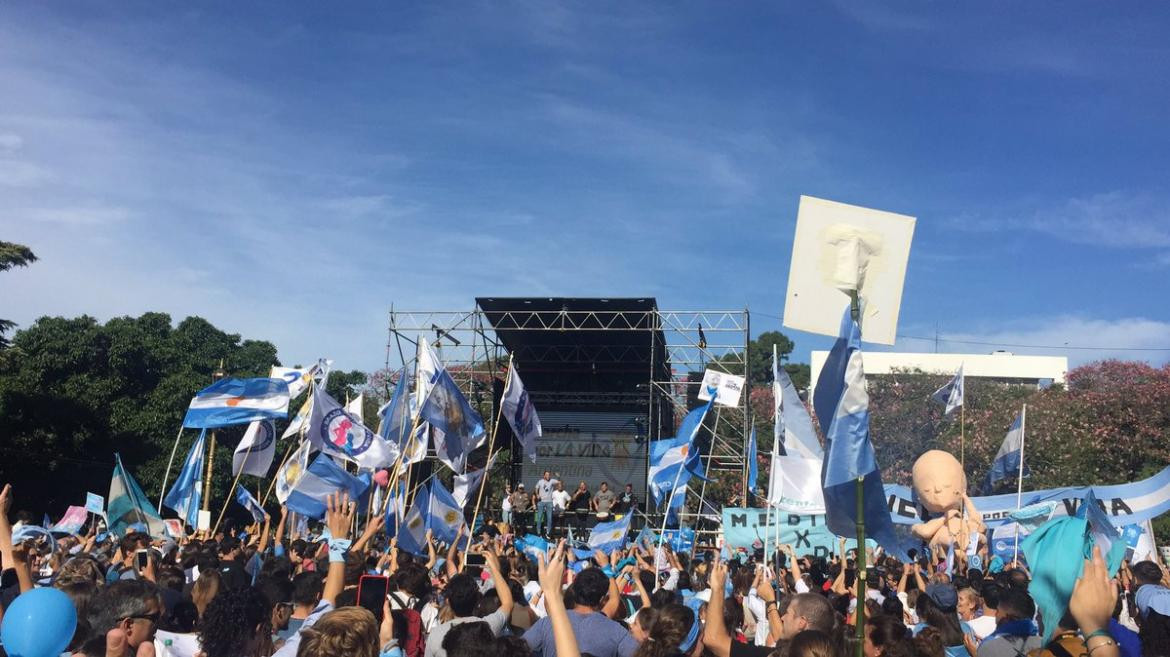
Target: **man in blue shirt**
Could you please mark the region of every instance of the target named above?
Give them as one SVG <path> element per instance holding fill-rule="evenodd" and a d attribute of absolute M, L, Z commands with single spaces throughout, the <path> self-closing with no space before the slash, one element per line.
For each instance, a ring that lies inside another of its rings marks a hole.
<path fill-rule="evenodd" d="M 638 648 L 638 643 L 625 627 L 609 618 L 600 611 L 604 605 L 610 590 L 610 579 L 597 568 L 585 568 L 572 583 L 574 607 L 568 611 L 569 620 L 582 654 L 588 653 L 597 657 L 631 657 Z M 551 623 L 547 617 L 539 620 L 523 635 L 534 655 L 544 657 L 556 657 L 556 647 Z"/>

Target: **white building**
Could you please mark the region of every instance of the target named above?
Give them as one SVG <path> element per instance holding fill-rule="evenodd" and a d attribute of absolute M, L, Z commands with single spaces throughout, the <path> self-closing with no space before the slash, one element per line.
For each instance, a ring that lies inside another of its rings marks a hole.
<path fill-rule="evenodd" d="M 919 370 L 925 373 L 952 376 L 962 365 L 965 377 L 990 378 L 1006 382 L 1039 385 L 1046 383 L 1064 383 L 1068 368 L 1068 358 L 1061 356 L 1035 356 L 1015 355 L 1003 350 L 988 354 L 914 353 L 865 351 L 863 357 L 865 375 L 876 375 L 889 374 L 897 370 Z M 813 390 L 829 353 L 825 351 L 812 351 L 810 356 L 811 384 Z"/>

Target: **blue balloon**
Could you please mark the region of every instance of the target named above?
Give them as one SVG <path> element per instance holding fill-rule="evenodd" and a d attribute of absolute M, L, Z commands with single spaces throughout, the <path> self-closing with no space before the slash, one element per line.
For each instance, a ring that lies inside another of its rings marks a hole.
<path fill-rule="evenodd" d="M 76 630 L 77 616 L 73 602 L 64 592 L 51 588 L 36 588 L 18 596 L 5 611 L 0 629 L 0 638 L 9 657 L 57 657 L 66 649 Z"/>

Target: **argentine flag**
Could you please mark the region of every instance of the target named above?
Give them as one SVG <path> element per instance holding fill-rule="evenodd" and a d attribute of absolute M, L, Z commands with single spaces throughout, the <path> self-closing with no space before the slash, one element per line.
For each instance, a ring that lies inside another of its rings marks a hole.
<path fill-rule="evenodd" d="M 621 520 L 597 524 L 593 529 L 588 540 L 588 545 L 591 550 L 599 550 L 607 554 L 624 548 L 633 514 L 626 514 Z"/>
<path fill-rule="evenodd" d="M 998 482 L 1009 477 L 1026 477 L 1030 475 L 1029 469 L 1023 459 L 1024 433 L 1026 410 L 1026 405 L 1013 422 L 994 458 L 984 486 L 984 494 L 991 494 Z"/>
<path fill-rule="evenodd" d="M 109 532 L 116 536 L 123 536 L 131 524 L 145 523 L 148 527 L 148 533 L 155 537 L 165 536 L 165 525 L 155 509 L 148 501 L 139 485 L 124 467 L 118 454 L 115 454 L 115 467 L 113 471 L 108 498 L 107 516 Z"/>
<path fill-rule="evenodd" d="M 449 492 L 438 481 L 432 480 L 417 492 L 413 505 L 406 515 L 398 534 L 398 546 L 414 554 L 426 554 L 425 534 L 429 528 L 435 539 L 449 544 L 455 541 L 459 528 L 465 523 L 462 511 Z"/>
<path fill-rule="evenodd" d="M 869 435 L 868 397 L 860 347 L 860 330 L 847 305 L 842 319 L 840 335 L 830 352 L 817 383 L 814 396 L 814 408 L 821 426 L 825 428 L 826 450 L 821 479 L 826 511 L 826 524 L 829 530 L 839 536 L 855 535 L 858 516 L 856 500 L 856 480 L 863 478 L 864 504 L 863 512 L 867 534 L 890 552 L 902 556 L 901 545 L 896 536 L 886 501 L 884 489 Z"/>
<path fill-rule="evenodd" d="M 686 484 L 692 475 L 707 480 L 703 471 L 700 451 L 694 441 L 706 415 L 714 403 L 716 396 L 716 390 L 710 390 L 711 398 L 705 405 L 689 412 L 680 424 L 677 437 L 653 441 L 650 445 L 650 464 L 649 471 L 650 487 L 656 504 L 661 504 L 664 497 L 677 487 Z"/>
<path fill-rule="evenodd" d="M 192 444 L 183 466 L 172 488 L 165 497 L 163 504 L 177 513 L 190 526 L 197 526 L 203 490 L 203 467 L 205 438 L 206 430 L 202 430 L 197 440 Z"/>
<path fill-rule="evenodd" d="M 247 423 L 257 420 L 287 417 L 290 398 L 288 385 L 283 379 L 261 378 L 245 379 L 225 378 L 198 392 L 191 402 L 183 423 L 185 428 L 216 428 Z"/>
<path fill-rule="evenodd" d="M 309 518 L 322 519 L 326 512 L 326 498 L 332 493 L 347 492 L 351 500 L 355 502 L 360 499 L 368 487 L 368 483 L 347 473 L 324 454 L 319 454 L 289 492 L 285 504 L 290 510 Z"/>
<path fill-rule="evenodd" d="M 962 406 L 964 401 L 965 381 L 962 364 L 953 379 L 949 382 L 934 392 L 931 396 L 933 400 L 946 405 L 944 414 L 948 415 L 960 406 Z"/>
<path fill-rule="evenodd" d="M 237 502 L 247 509 L 256 523 L 261 523 L 268 515 L 267 513 L 255 498 L 241 485 L 237 484 L 236 497 Z"/>
<path fill-rule="evenodd" d="M 458 473 L 464 472 L 466 455 L 480 443 L 485 435 L 482 417 L 473 409 L 448 372 L 444 369 L 438 372 L 431 388 L 420 410 L 420 416 L 443 436 L 436 436 L 435 445 L 438 458 Z"/>

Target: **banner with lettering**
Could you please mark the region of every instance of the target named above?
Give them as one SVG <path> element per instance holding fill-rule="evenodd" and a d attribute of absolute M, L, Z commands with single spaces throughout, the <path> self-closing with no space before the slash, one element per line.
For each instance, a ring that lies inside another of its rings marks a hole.
<path fill-rule="evenodd" d="M 757 540 L 761 545 L 767 542 L 770 552 L 773 545 L 791 544 L 798 555 L 812 555 L 827 558 L 838 550 L 838 538 L 829 531 L 825 524 L 824 514 L 809 515 L 772 512 L 770 519 L 767 509 L 732 507 L 724 507 L 723 512 L 723 530 L 725 544 L 733 548 L 753 549 L 753 545 Z M 846 550 L 856 548 L 856 538 L 849 538 L 846 542 Z M 866 542 L 872 547 L 877 545 L 871 541 Z M 778 544 L 776 540 L 777 531 L 779 536 Z"/>
<path fill-rule="evenodd" d="M 1170 510 L 1170 466 L 1152 477 L 1136 482 L 1115 485 L 1059 488 L 1023 492 L 1019 508 L 1046 502 L 1058 502 L 1053 517 L 1074 515 L 1083 498 L 1091 490 L 1118 527 L 1150 520 Z M 1008 494 L 972 498 L 973 503 L 982 515 L 989 529 L 1011 523 L 1007 516 L 1017 509 L 1016 494 Z M 912 489 L 902 485 L 886 485 L 885 490 L 889 509 L 895 523 L 915 524 L 921 521 Z"/>

